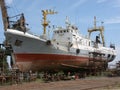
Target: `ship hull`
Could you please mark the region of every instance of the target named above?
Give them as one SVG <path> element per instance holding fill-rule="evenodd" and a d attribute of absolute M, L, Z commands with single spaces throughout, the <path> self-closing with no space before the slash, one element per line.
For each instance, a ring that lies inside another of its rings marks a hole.
<path fill-rule="evenodd" d="M 37 70 L 42 71 L 49 71 L 53 70 L 51 71 L 56 71 L 68 69 L 67 67 L 64 67 L 64 65 L 70 65 L 74 67 L 75 66 L 83 66 L 85 65 L 86 67 L 88 60 L 88 58 L 86 57 L 75 56 L 67 55 L 49 54 L 14 54 L 16 58 L 16 64 L 18 65 L 18 69 L 19 67 L 21 71 L 26 71 L 28 70 L 39 71 Z"/>
<path fill-rule="evenodd" d="M 71 51 L 72 52 L 68 51 L 67 52 L 67 48 L 62 48 L 62 50 L 59 48 L 55 48 L 54 45 L 50 44 L 48 46 L 47 42 L 46 44 L 47 40 L 41 39 L 39 37 L 31 35 L 31 34 L 26 33 L 15 30 L 7 30 L 5 33 L 5 35 L 8 41 L 12 46 L 13 50 L 13 55 L 12 55 L 14 59 L 14 63 L 20 70 L 21 71 L 30 71 L 28 70 L 37 71 L 53 71 L 70 70 L 71 68 L 75 68 L 77 69 L 81 67 L 86 67 L 90 65 L 90 60 L 93 60 L 93 57 L 90 57 L 90 53 L 88 53 L 92 51 L 84 50 L 80 50 L 80 54 L 76 53 L 76 49 Z M 103 58 L 99 58 L 95 59 L 99 61 L 107 61 L 107 58 L 105 57 L 101 57 Z"/>

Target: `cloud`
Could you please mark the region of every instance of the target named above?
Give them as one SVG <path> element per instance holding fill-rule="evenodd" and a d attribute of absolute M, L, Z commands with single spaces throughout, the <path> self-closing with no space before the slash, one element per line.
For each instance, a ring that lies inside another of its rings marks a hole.
<path fill-rule="evenodd" d="M 115 0 L 113 3 L 113 7 L 120 7 L 120 0 Z"/>
<path fill-rule="evenodd" d="M 6 0 L 4 1 L 8 4 L 12 4 L 13 0 Z"/>
<path fill-rule="evenodd" d="M 74 3 L 71 7 L 72 9 L 73 7 L 73 9 L 78 7 L 86 2 L 88 0 L 78 0 L 78 1 Z"/>
<path fill-rule="evenodd" d="M 107 1 L 108 0 L 97 0 L 97 3 L 103 3 Z"/>
<path fill-rule="evenodd" d="M 107 24 L 115 24 L 120 23 L 120 16 L 112 18 L 111 18 L 104 21 L 106 25 Z"/>
<path fill-rule="evenodd" d="M 105 3 L 108 4 L 109 6 L 111 6 L 111 7 L 120 7 L 120 0 L 98 0 L 96 1 L 99 4 Z M 107 2 L 107 3 L 106 2 Z"/>

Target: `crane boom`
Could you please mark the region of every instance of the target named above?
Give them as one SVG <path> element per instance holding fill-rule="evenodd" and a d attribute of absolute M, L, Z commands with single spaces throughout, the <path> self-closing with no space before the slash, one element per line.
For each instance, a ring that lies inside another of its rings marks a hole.
<path fill-rule="evenodd" d="M 52 11 L 51 9 L 49 10 L 42 10 L 43 16 L 43 20 L 42 24 L 44 28 L 44 30 L 43 34 L 46 34 L 46 28 L 49 24 L 49 22 L 47 20 L 47 15 L 52 14 L 56 14 L 58 12 Z"/>
<path fill-rule="evenodd" d="M 7 27 L 8 29 L 10 25 L 9 24 L 9 19 L 6 7 L 5 2 L 5 0 L 0 0 L 0 5 L 2 14 L 2 18 L 4 27 L 5 32 L 7 29 Z"/>

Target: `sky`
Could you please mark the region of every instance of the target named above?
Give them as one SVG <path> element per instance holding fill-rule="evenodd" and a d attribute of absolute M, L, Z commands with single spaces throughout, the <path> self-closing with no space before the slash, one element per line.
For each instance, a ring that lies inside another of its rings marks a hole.
<path fill-rule="evenodd" d="M 54 15 L 49 15 L 48 18 L 49 22 L 50 20 L 50 25 L 60 26 L 65 27 L 65 22 L 66 16 L 69 17 L 70 22 L 78 27 L 80 31 L 80 33 L 84 35 L 84 36 L 88 35 L 87 29 L 93 26 L 93 19 L 95 15 L 97 19 L 97 24 L 98 26 L 101 25 L 101 22 L 104 22 L 105 32 L 104 31 L 106 45 L 109 46 L 111 42 L 112 43 L 116 45 L 117 57 L 114 61 L 114 63 L 120 60 L 120 37 L 119 39 L 120 33 L 120 0 L 5 0 L 8 7 L 8 14 L 11 16 L 18 15 L 16 14 L 24 13 L 25 17 L 26 17 L 26 21 L 29 25 L 30 30 L 36 34 L 40 35 L 43 31 L 42 30 L 43 28 L 41 24 L 42 22 L 42 14 L 41 10 L 50 9 L 57 11 L 58 13 Z M 1 15 L 1 11 L 0 14 L 0 42 L 3 42 L 4 38 L 4 33 Z"/>

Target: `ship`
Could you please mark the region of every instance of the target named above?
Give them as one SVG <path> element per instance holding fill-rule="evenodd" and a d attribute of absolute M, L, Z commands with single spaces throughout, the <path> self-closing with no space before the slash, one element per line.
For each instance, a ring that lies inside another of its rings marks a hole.
<path fill-rule="evenodd" d="M 88 29 L 89 34 L 88 37 L 83 36 L 79 31 L 78 27 L 70 23 L 68 18 L 66 18 L 65 25 L 67 26 L 63 27 L 54 27 L 53 30 L 53 34 L 51 40 L 49 37 L 46 33 L 46 29 L 49 25 L 49 23 L 47 20 L 47 15 L 51 14 L 55 14 L 58 13 L 52 10 L 42 10 L 43 16 L 43 20 L 42 24 L 44 29 L 43 30 L 43 34 L 39 36 L 40 35 L 35 35 L 29 32 L 28 28 L 26 26 L 25 18 L 23 13 L 15 16 L 11 17 L 8 16 L 6 7 L 5 2 L 4 0 L 0 0 L 3 21 L 4 27 L 4 32 L 6 40 L 6 44 L 10 45 L 12 47 L 13 51 L 11 54 L 12 58 L 13 65 L 14 65 L 21 71 L 30 71 L 28 70 L 37 71 L 58 71 L 71 70 L 89 67 L 90 66 L 94 64 L 92 63 L 98 62 L 95 64 L 96 66 L 103 65 L 101 62 L 105 62 L 106 63 L 110 62 L 114 60 L 116 56 L 115 45 L 111 44 L 110 47 L 106 47 L 103 34 L 104 30 L 104 26 L 96 26 L 96 17 L 94 17 L 94 24 L 93 28 Z M 97 35 L 95 40 L 91 40 L 91 33 L 98 31 L 101 33 Z M 13 18 L 17 16 L 21 16 L 20 17 L 17 21 L 10 21 L 10 18 Z"/>

